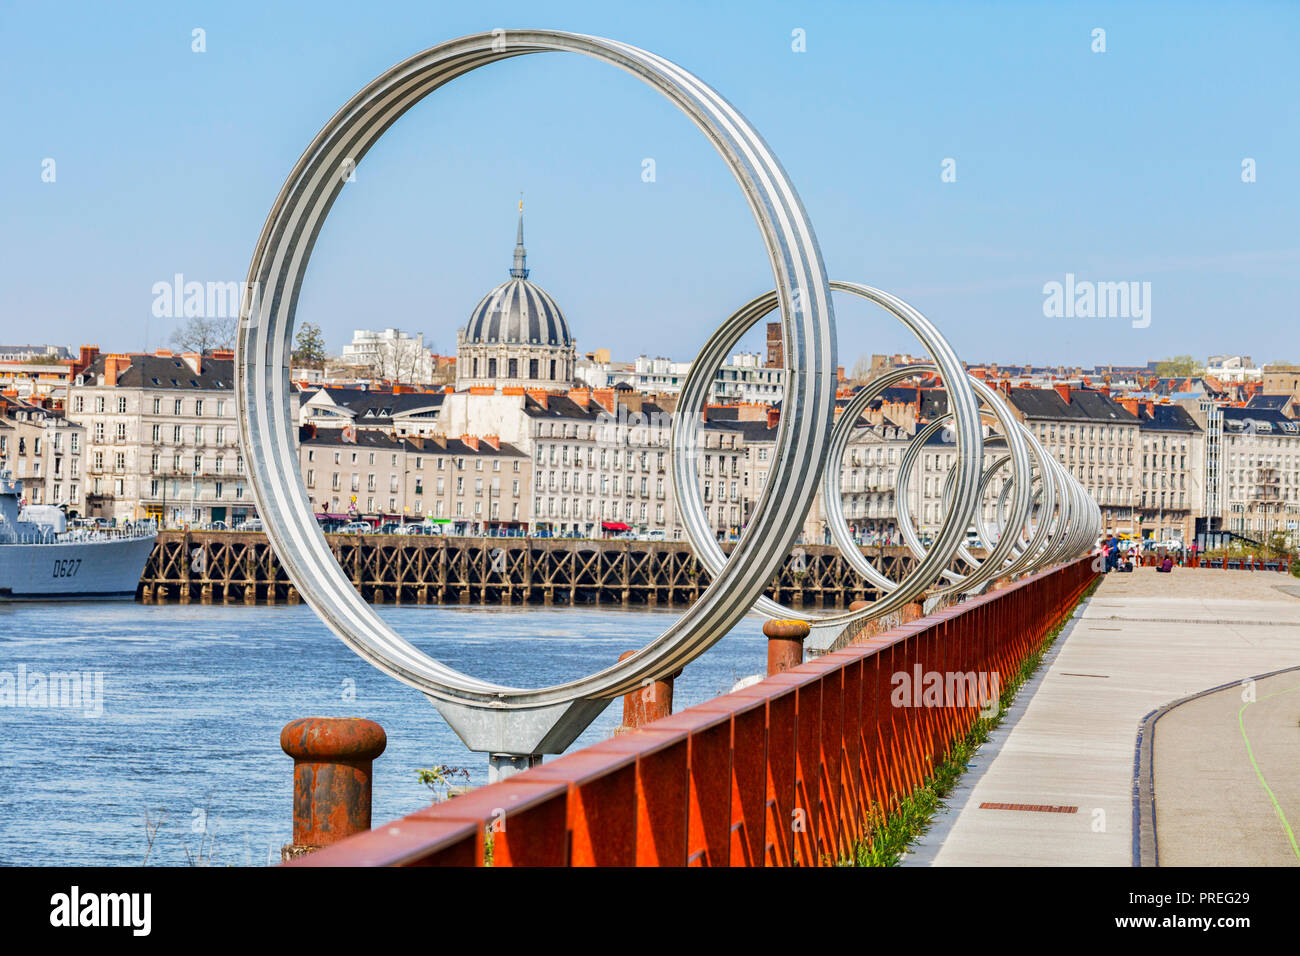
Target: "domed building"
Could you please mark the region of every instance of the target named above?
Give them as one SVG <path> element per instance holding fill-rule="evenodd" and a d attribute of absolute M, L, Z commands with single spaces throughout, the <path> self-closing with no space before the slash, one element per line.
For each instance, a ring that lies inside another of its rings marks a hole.
<path fill-rule="evenodd" d="M 457 332 L 456 386 L 457 390 L 475 386 L 568 389 L 573 381 L 576 356 L 575 343 L 561 309 L 549 294 L 528 279 L 521 204 L 513 265 L 509 272 L 510 278 L 489 292 L 474 309 L 466 326 Z"/>

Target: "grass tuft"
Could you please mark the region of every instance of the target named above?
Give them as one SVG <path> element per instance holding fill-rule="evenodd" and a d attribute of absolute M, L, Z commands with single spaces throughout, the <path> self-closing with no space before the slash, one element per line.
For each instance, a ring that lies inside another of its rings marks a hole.
<path fill-rule="evenodd" d="M 1013 678 L 1006 683 L 1000 695 L 998 713 L 991 718 L 979 717 L 966 735 L 953 741 L 945 758 L 924 782 L 900 801 L 892 812 L 875 817 L 870 823 L 868 836 L 854 847 L 851 857 L 839 860 L 837 865 L 871 867 L 897 866 L 909 845 L 927 830 L 934 815 L 944 804 L 944 799 L 953 791 L 979 747 L 984 744 L 1010 708 L 1018 691 L 1040 666 L 1044 657 L 1068 622 L 1069 616 L 1047 634 L 1037 650 L 1025 658 Z M 1094 582 L 1081 596 L 1075 607 L 1093 592 L 1099 582 Z"/>

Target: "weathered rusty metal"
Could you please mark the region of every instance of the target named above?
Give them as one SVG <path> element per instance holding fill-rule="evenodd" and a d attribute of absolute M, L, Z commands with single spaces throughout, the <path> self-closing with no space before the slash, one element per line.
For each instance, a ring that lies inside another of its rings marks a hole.
<path fill-rule="evenodd" d="M 986 593 L 655 722 L 338 843 L 289 864 L 295 866 L 484 865 L 484 840 L 492 840 L 492 865 L 819 865 L 844 859 L 856 844 L 871 837 L 873 824 L 924 777 L 979 718 L 979 702 L 950 700 L 932 707 L 897 707 L 892 700 L 892 674 L 922 670 L 997 673 L 1003 687 L 1099 575 L 1088 556 L 1066 565 L 1029 575 L 1006 588 Z"/>
<path fill-rule="evenodd" d="M 674 679 L 682 673 L 679 671 L 664 679 L 648 682 L 643 686 L 624 695 L 623 700 L 623 721 L 615 733 L 623 733 L 640 728 L 652 722 L 668 716 L 672 713 Z M 626 651 L 619 657 L 620 661 L 634 655 L 637 651 Z"/>
<path fill-rule="evenodd" d="M 807 621 L 770 619 L 764 623 L 763 632 L 768 639 L 767 668 L 767 676 L 773 676 L 803 664 L 803 642 L 810 632 L 810 625 Z"/>
<path fill-rule="evenodd" d="M 372 764 L 386 749 L 386 734 L 380 725 L 368 719 L 310 717 L 292 721 L 283 728 L 280 738 L 281 747 L 294 761 L 293 840 L 282 849 L 282 859 L 293 859 L 371 828 Z"/>

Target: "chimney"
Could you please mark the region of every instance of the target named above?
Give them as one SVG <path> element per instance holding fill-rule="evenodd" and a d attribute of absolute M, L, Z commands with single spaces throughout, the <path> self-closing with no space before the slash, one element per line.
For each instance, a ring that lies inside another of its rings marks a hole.
<path fill-rule="evenodd" d="M 462 435 L 460 438 L 461 442 L 476 451 L 479 449 L 479 440 L 477 437 L 470 435 Z"/>
<path fill-rule="evenodd" d="M 549 402 L 548 393 L 542 389 L 525 389 L 527 395 L 532 398 L 544 408 L 549 408 L 548 400 Z"/>
<path fill-rule="evenodd" d="M 1054 384 L 1054 389 L 1061 397 L 1066 404 L 1070 403 L 1071 390 L 1068 383 L 1059 382 Z"/>
<path fill-rule="evenodd" d="M 591 390 L 587 388 L 578 388 L 568 390 L 568 398 L 576 404 L 580 406 L 586 406 L 591 399 Z"/>
<path fill-rule="evenodd" d="M 1126 397 L 1120 399 L 1119 402 L 1129 413 L 1136 417 L 1139 417 L 1139 401 L 1135 398 Z"/>
<path fill-rule="evenodd" d="M 234 351 L 230 349 L 216 349 L 211 352 L 210 357 L 216 360 L 234 360 Z"/>
<path fill-rule="evenodd" d="M 609 414 L 615 414 L 615 408 L 616 394 L 614 389 L 609 388 L 591 390 L 591 399 L 603 407 Z"/>
<path fill-rule="evenodd" d="M 837 366 L 836 374 L 838 382 L 844 382 L 846 378 L 844 368 L 843 366 Z"/>
<path fill-rule="evenodd" d="M 120 374 L 129 368 L 131 364 L 129 356 L 120 354 L 105 355 L 104 366 L 104 386 L 116 386 Z"/>
<path fill-rule="evenodd" d="M 79 351 L 79 357 L 70 364 L 70 378 L 75 379 L 76 376 L 81 374 L 94 363 L 99 354 L 99 350 L 97 345 L 81 345 Z"/>
<path fill-rule="evenodd" d="M 1155 404 L 1153 400 L 1147 400 L 1146 405 L 1146 412 L 1149 417 L 1153 417 Z"/>
<path fill-rule="evenodd" d="M 776 428 L 780 419 L 780 408 L 774 405 L 767 408 L 767 427 L 770 429 Z"/>
<path fill-rule="evenodd" d="M 202 354 L 195 352 L 182 353 L 182 357 L 197 376 L 202 373 Z"/>
<path fill-rule="evenodd" d="M 488 435 L 483 437 L 482 441 L 489 445 L 491 447 L 496 450 L 500 450 L 501 441 L 498 435 Z"/>

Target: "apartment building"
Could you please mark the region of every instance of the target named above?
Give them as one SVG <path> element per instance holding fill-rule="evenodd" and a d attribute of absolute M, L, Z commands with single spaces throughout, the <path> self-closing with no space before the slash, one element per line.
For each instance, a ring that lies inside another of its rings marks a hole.
<path fill-rule="evenodd" d="M 61 408 L 48 407 L 42 403 L 21 401 L 10 396 L 0 396 L 0 467 L 8 467 L 22 483 L 25 503 L 65 506 L 72 515 L 79 515 L 83 506 L 82 459 L 85 442 L 85 430 L 66 419 Z"/>
<path fill-rule="evenodd" d="M 758 353 L 738 353 L 716 371 L 710 393 L 710 401 L 717 403 L 778 403 L 783 400 L 786 370 L 782 367 L 773 367 L 768 365 L 763 355 Z"/>
<path fill-rule="evenodd" d="M 531 464 L 527 453 L 495 437 L 403 438 L 372 429 L 313 429 L 304 427 L 299 446 L 300 471 L 311 503 L 318 514 L 386 520 L 427 520 L 446 525 L 449 534 L 470 534 L 526 528 Z"/>
<path fill-rule="evenodd" d="M 1222 418 L 1222 437 L 1220 478 L 1224 529 L 1263 542 L 1274 532 L 1286 533 L 1292 545 L 1300 544 L 1300 423 L 1275 410 L 1224 407 L 1219 410 Z"/>
<path fill-rule="evenodd" d="M 464 436 L 458 439 L 434 438 L 413 438 L 405 441 L 407 452 L 406 498 L 416 513 L 423 513 L 434 522 L 449 525 L 453 533 L 477 533 L 484 531 L 524 532 L 528 529 L 532 463 L 527 453 L 495 436 Z"/>
<path fill-rule="evenodd" d="M 684 538 L 673 502 L 669 455 L 671 412 L 637 395 L 625 394 L 617 400 L 614 390 L 574 390 L 565 395 L 530 392 L 523 407 L 533 462 L 533 504 L 531 518 L 534 530 L 590 536 L 627 531 L 662 533 L 667 541 Z M 743 479 L 744 438 L 736 430 L 705 421 L 699 431 L 700 445 L 696 450 L 700 489 L 709 525 L 720 538 L 738 533 L 746 518 Z"/>
<path fill-rule="evenodd" d="M 1046 449 L 1076 477 L 1100 507 L 1104 529 L 1137 534 L 1139 513 L 1140 429 L 1137 416 L 1104 392 L 1058 384 L 1051 388 L 1004 388 L 1016 416 L 1030 428 Z"/>
<path fill-rule="evenodd" d="M 233 355 L 229 352 L 173 354 L 163 349 L 153 354 L 102 354 L 70 384 L 67 419 L 85 429 L 84 478 L 85 514 L 124 521 L 150 518 L 172 524 L 222 522 L 234 527 L 256 513 L 239 448 L 233 394 Z"/>
<path fill-rule="evenodd" d="M 898 468 L 912 434 L 908 429 L 885 418 L 873 423 L 864 416 L 855 427 L 839 467 L 842 508 L 851 533 L 854 537 L 898 541 L 895 493 Z M 819 487 L 804 523 L 800 540 L 805 543 L 829 543 L 831 539 L 822 492 Z M 751 492 L 755 504 L 767 477 L 767 469 L 775 449 L 775 420 L 764 444 L 755 435 L 751 446 L 765 453 L 757 468 Z"/>
<path fill-rule="evenodd" d="M 1121 398 L 1119 403 L 1138 418 L 1141 448 L 1138 495 L 1138 523 L 1141 534 L 1159 541 L 1177 540 L 1190 543 L 1195 536 L 1197 516 L 1203 512 L 1206 500 L 1204 482 L 1205 433 L 1190 412 L 1181 405 Z"/>

